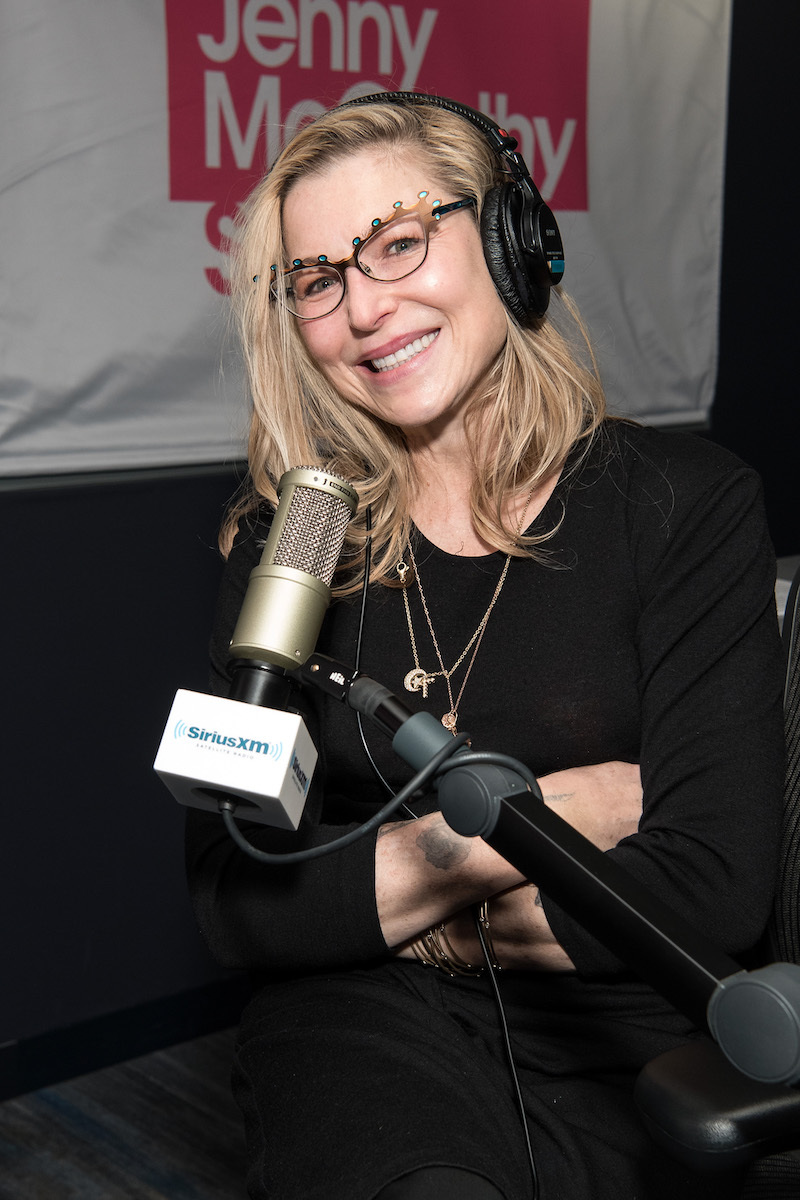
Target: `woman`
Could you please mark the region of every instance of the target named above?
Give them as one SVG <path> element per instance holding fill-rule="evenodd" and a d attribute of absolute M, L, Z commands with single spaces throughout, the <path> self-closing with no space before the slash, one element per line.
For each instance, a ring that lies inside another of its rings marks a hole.
<path fill-rule="evenodd" d="M 514 755 L 537 773 L 548 804 L 734 955 L 756 945 L 771 903 L 782 782 L 781 661 L 772 594 L 774 570 L 755 477 L 711 444 L 605 420 L 603 396 L 571 305 L 558 295 L 549 314 L 522 320 L 486 262 L 480 223 L 506 179 L 498 153 L 470 119 L 426 101 L 382 103 L 378 98 L 328 113 L 296 136 L 249 200 L 236 241 L 234 285 L 253 395 L 249 489 L 222 532 L 228 561 L 212 648 L 216 689 L 228 691 L 226 652 L 250 571 L 258 559 L 280 474 L 299 463 L 320 463 L 351 481 L 362 498 L 337 592 L 318 649 L 352 663 L 484 748 Z M 631 1088 L 642 1063 L 693 1034 L 692 1026 L 484 843 L 453 834 L 426 795 L 410 814 L 338 853 L 297 866 L 264 867 L 241 855 L 213 814 L 189 814 L 188 869 L 199 923 L 222 963 L 254 972 L 257 990 L 241 1024 L 234 1086 L 247 1123 L 252 1197 L 400 1200 L 427 1196 L 519 1200 L 533 1195 L 528 1132 L 541 1198 L 735 1196 L 735 1179 L 698 1179 L 661 1156 L 638 1126 Z M 302 697 L 321 762 L 298 835 L 251 827 L 250 841 L 272 851 L 325 843 L 364 821 L 409 775 L 386 743 L 331 700 Z M 479 937 L 486 933 L 499 980 L 525 1116 L 524 1130 Z M 373 557 L 362 622 L 360 596 L 368 525 Z"/>

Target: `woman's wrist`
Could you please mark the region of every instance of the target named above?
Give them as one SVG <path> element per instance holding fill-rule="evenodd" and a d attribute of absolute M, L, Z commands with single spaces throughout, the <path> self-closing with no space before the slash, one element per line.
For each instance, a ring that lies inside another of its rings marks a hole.
<path fill-rule="evenodd" d="M 375 890 L 378 913 L 387 946 L 395 946 L 413 940 L 419 933 L 448 921 L 454 914 L 484 900 L 487 896 L 514 886 L 522 881 L 521 873 L 479 838 L 463 838 L 450 829 L 440 814 L 434 813 L 413 822 L 403 822 L 382 828 L 376 843 Z"/>
<path fill-rule="evenodd" d="M 478 905 L 434 926 L 410 943 L 410 948 L 416 958 L 425 965 L 436 967 L 452 977 L 460 975 L 481 975 L 489 962 L 492 967 L 499 968 L 491 936 L 491 929 L 488 913 L 488 899 Z"/>

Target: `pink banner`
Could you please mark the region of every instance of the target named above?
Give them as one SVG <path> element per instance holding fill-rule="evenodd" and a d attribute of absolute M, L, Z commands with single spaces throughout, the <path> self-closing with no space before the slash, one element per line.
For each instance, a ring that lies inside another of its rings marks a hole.
<path fill-rule="evenodd" d="M 228 331 L 225 242 L 239 204 L 297 128 L 327 108 L 361 93 L 400 89 L 432 92 L 483 110 L 513 133 L 541 191 L 558 213 L 566 248 L 566 285 L 591 329 L 612 410 L 659 423 L 705 419 L 715 388 L 731 0 L 690 4 L 657 0 L 141 0 L 108 4 L 88 0 L 1 0 L 0 107 L 5 114 L 0 172 L 0 227 L 13 232 L 4 242 L 0 304 L 0 475 L 19 476 L 223 461 L 243 454 L 248 413 L 238 351 Z"/>
<path fill-rule="evenodd" d="M 428 91 L 453 98 L 484 111 L 517 137 L 521 151 L 544 195 L 556 210 L 587 210 L 586 120 L 590 0 L 563 0 L 558 4 L 497 0 L 488 8 L 477 0 L 433 8 L 418 0 L 393 5 L 367 0 L 166 0 L 170 135 L 170 198 L 210 204 L 205 228 L 211 245 L 219 249 L 220 227 L 297 129 L 327 108 L 363 92 L 394 89 Z M 225 286 L 218 271 L 208 271 L 209 280 L 221 291 Z"/>

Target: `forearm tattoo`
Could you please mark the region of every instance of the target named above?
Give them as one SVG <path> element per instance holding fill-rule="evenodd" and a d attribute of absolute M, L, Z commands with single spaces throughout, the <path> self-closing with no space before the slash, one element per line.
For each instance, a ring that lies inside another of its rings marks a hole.
<path fill-rule="evenodd" d="M 471 844 L 470 839 L 456 839 L 451 830 L 441 825 L 423 830 L 416 839 L 416 843 L 424 853 L 426 861 L 439 870 L 447 871 L 462 864 L 470 854 Z"/>

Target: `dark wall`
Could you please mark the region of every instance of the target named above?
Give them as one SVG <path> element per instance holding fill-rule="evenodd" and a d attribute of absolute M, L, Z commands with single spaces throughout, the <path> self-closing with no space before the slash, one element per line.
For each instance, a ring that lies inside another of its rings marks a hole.
<path fill-rule="evenodd" d="M 718 382 L 711 420 L 711 437 L 731 449 L 756 468 L 763 478 L 771 531 L 778 555 L 800 554 L 800 399 L 797 386 L 800 313 L 797 297 L 800 263 L 798 227 L 797 117 L 800 104 L 796 55 L 800 40 L 800 5 L 783 0 L 737 0 L 734 6 L 725 195 Z"/>
<path fill-rule="evenodd" d="M 185 889 L 182 846 L 183 812 L 152 772 L 152 763 L 176 687 L 207 689 L 207 645 L 220 569 L 215 539 L 223 507 L 235 487 L 233 471 L 221 469 L 212 474 L 118 478 L 110 482 L 0 492 L 0 560 L 3 564 L 5 737 L 2 835 L 0 839 L 0 905 L 4 970 L 0 999 L 0 1046 L 191 991 L 225 979 L 212 963 L 195 928 Z"/>

